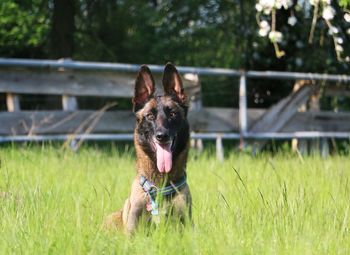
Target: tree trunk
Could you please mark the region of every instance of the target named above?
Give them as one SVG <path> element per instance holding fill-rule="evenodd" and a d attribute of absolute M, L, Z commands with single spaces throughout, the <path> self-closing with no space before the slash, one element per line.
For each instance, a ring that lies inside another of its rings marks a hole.
<path fill-rule="evenodd" d="M 54 58 L 71 58 L 73 54 L 74 38 L 75 22 L 74 24 L 75 7 L 74 0 L 54 0 L 54 7 L 52 20 L 51 43 L 51 56 Z"/>

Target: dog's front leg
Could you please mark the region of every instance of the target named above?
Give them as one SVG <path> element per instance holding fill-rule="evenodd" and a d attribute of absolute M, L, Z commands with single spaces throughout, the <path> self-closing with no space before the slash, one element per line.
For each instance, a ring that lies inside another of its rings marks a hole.
<path fill-rule="evenodd" d="M 130 200 L 129 201 L 129 208 L 128 213 L 126 217 L 126 221 L 124 225 L 125 225 L 125 230 L 127 234 L 132 234 L 135 230 L 137 226 L 138 221 L 141 215 L 143 210 L 143 206 L 139 203 L 138 202 L 133 204 L 130 203 Z"/>
<path fill-rule="evenodd" d="M 172 203 L 173 209 L 173 213 L 178 216 L 181 222 L 185 223 L 186 219 L 191 221 L 192 215 L 192 199 L 190 191 L 188 185 L 187 185 L 180 191 L 179 191 L 173 199 Z"/>
<path fill-rule="evenodd" d="M 123 213 L 123 221 L 126 233 L 128 234 L 132 234 L 136 228 L 140 217 L 142 214 L 146 205 L 146 197 L 139 183 L 139 178 L 135 178 L 135 180 L 132 185 L 130 197 L 126 202 L 124 206 Z"/>

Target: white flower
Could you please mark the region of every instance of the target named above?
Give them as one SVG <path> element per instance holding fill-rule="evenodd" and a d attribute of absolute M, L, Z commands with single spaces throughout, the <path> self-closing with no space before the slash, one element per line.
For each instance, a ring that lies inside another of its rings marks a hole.
<path fill-rule="evenodd" d="M 264 14 L 269 15 L 271 12 L 274 6 L 275 2 L 275 0 L 259 0 L 259 1 L 256 5 L 255 7 L 257 10 L 261 8 L 264 13 Z"/>
<path fill-rule="evenodd" d="M 275 6 L 277 9 L 281 9 L 282 5 L 283 4 L 279 1 L 276 1 Z"/>
<path fill-rule="evenodd" d="M 265 15 L 270 15 L 270 14 L 272 10 L 272 7 L 271 9 L 269 8 L 265 8 L 267 9 L 263 9 L 265 10 L 263 11 Z"/>
<path fill-rule="evenodd" d="M 263 37 L 267 36 L 270 30 L 270 26 L 268 22 L 264 20 L 260 22 L 259 25 L 260 28 L 258 33 L 259 33 L 260 36 Z"/>
<path fill-rule="evenodd" d="M 335 15 L 335 11 L 333 7 L 329 6 L 327 6 L 323 9 L 322 16 L 325 20 L 331 20 L 333 19 Z"/>
<path fill-rule="evenodd" d="M 275 42 L 280 43 L 282 40 L 283 36 L 281 32 L 277 31 L 271 31 L 269 34 L 269 39 L 273 42 Z"/>
<path fill-rule="evenodd" d="M 258 31 L 259 36 L 264 37 L 266 37 L 268 33 L 269 32 L 263 29 L 259 29 L 259 33 Z"/>
<path fill-rule="evenodd" d="M 273 8 L 275 3 L 275 0 L 260 0 L 259 3 L 260 4 L 265 8 Z"/>
<path fill-rule="evenodd" d="M 339 32 L 338 28 L 334 27 L 335 26 L 330 26 L 329 28 L 329 32 L 328 30 L 329 35 L 337 34 Z"/>
<path fill-rule="evenodd" d="M 331 4 L 331 0 L 322 0 L 323 3 L 329 5 Z"/>
<path fill-rule="evenodd" d="M 293 1 L 291 0 L 280 0 L 281 2 L 281 3 L 285 9 L 287 9 L 293 5 Z"/>
<path fill-rule="evenodd" d="M 343 44 L 343 39 L 340 37 L 336 37 L 335 39 L 338 44 Z"/>
<path fill-rule="evenodd" d="M 259 24 L 259 25 L 261 28 L 265 28 L 270 27 L 269 23 L 265 20 L 262 20 Z"/>
<path fill-rule="evenodd" d="M 344 18 L 346 22 L 350 22 L 350 14 L 349 13 L 345 13 L 344 16 Z"/>
<path fill-rule="evenodd" d="M 293 2 L 290 0 L 275 0 L 275 4 L 274 5 L 277 9 L 281 9 L 283 7 L 284 9 L 288 9 L 291 5 L 292 7 Z"/>
<path fill-rule="evenodd" d="M 314 6 L 318 5 L 319 1 L 320 0 L 310 0 L 310 4 L 313 6 Z"/>
<path fill-rule="evenodd" d="M 263 6 L 259 3 L 258 2 L 255 6 L 255 9 L 259 12 L 261 12 L 263 10 Z"/>
<path fill-rule="evenodd" d="M 264 37 L 268 35 L 269 29 L 260 28 L 258 34 L 259 32 L 259 36 Z"/>
<path fill-rule="evenodd" d="M 290 16 L 288 19 L 288 24 L 292 26 L 294 26 L 297 22 L 297 20 L 295 16 Z"/>
<path fill-rule="evenodd" d="M 342 46 L 337 44 L 335 48 L 336 51 L 339 52 L 343 52 L 343 50 L 344 50 Z"/>

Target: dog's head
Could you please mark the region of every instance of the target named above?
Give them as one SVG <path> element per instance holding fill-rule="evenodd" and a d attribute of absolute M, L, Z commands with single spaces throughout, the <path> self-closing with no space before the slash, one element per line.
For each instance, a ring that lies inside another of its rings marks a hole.
<path fill-rule="evenodd" d="M 159 171 L 168 173 L 172 169 L 173 161 L 179 153 L 185 149 L 189 138 L 189 126 L 186 118 L 187 114 L 188 106 L 187 98 L 184 92 L 181 78 L 176 69 L 172 64 L 168 63 L 164 69 L 163 80 L 164 95 L 157 95 L 155 91 L 155 85 L 153 77 L 149 68 L 144 65 L 141 67 L 136 80 L 133 102 L 133 108 L 137 121 L 136 129 L 137 141 L 145 152 L 157 161 L 157 167 Z"/>

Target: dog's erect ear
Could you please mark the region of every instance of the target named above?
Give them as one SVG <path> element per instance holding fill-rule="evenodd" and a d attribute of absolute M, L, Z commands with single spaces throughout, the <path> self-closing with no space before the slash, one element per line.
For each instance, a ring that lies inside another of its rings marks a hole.
<path fill-rule="evenodd" d="M 185 103 L 187 99 L 185 95 L 181 78 L 177 70 L 173 64 L 169 63 L 168 62 L 164 69 L 163 80 L 163 86 L 165 94 L 170 95 L 175 95 L 177 98 L 181 103 Z"/>
<path fill-rule="evenodd" d="M 155 83 L 152 74 L 150 70 L 146 65 L 142 65 L 137 76 L 135 84 L 134 95 L 133 100 L 132 98 L 133 108 L 134 112 L 138 111 L 154 93 L 155 91 Z"/>

